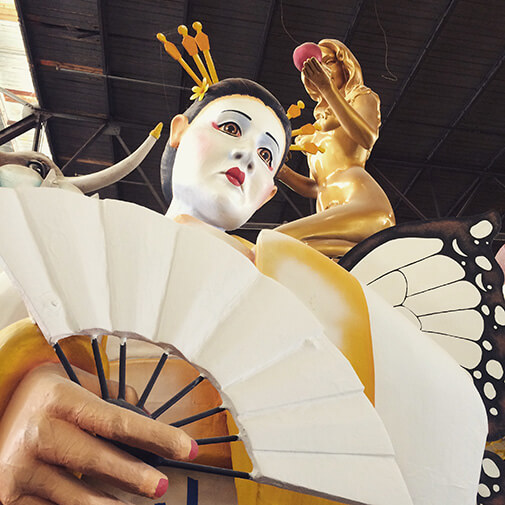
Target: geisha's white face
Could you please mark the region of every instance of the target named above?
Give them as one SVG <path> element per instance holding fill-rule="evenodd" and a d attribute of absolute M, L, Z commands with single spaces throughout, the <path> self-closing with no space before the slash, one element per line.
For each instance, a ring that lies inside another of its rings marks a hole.
<path fill-rule="evenodd" d="M 182 118 L 172 123 L 171 144 L 177 148 L 172 177 L 174 201 L 175 208 L 222 229 L 234 229 L 246 222 L 259 207 L 275 194 L 274 176 L 282 160 L 285 147 L 285 131 L 277 115 L 259 99 L 242 95 L 232 95 L 219 98 L 209 103 L 193 120 L 189 125 Z"/>

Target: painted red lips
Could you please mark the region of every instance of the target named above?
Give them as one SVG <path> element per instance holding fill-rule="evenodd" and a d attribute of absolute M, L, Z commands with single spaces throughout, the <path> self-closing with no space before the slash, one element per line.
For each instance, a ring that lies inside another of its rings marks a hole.
<path fill-rule="evenodd" d="M 243 183 L 245 179 L 245 173 L 242 171 L 237 167 L 233 167 L 228 170 L 225 173 L 229 181 L 236 186 L 241 186 Z"/>

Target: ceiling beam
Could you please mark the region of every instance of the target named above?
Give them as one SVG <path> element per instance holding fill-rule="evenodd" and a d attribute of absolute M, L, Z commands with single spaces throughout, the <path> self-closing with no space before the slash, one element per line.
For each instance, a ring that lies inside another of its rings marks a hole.
<path fill-rule="evenodd" d="M 28 116 L 7 127 L 0 131 L 0 146 L 16 138 L 24 133 L 29 130 L 36 127 L 38 123 L 39 119 L 39 115 L 35 114 L 32 114 Z"/>
<path fill-rule="evenodd" d="M 354 36 L 357 26 L 361 17 L 363 13 L 364 8 L 365 0 L 358 0 L 356 4 L 355 9 L 352 16 L 345 35 L 343 39 L 344 45 L 348 46 L 352 37 Z"/>
<path fill-rule="evenodd" d="M 154 187 L 151 181 L 150 181 L 142 167 L 139 164 L 136 169 L 139 174 L 148 188 L 163 213 L 167 212 L 167 206 L 161 196 Z M 123 150 L 128 156 L 132 153 L 120 135 L 119 134 L 115 136 Z"/>
<path fill-rule="evenodd" d="M 117 76 L 109 74 L 104 74 L 86 71 L 69 69 L 65 68 L 51 67 L 59 72 L 70 73 L 79 75 L 83 75 L 93 77 L 100 79 L 105 79 L 114 81 L 114 80 L 126 82 L 135 84 L 166 88 L 171 88 L 180 89 L 180 86 L 167 84 L 160 82 Z M 186 90 L 191 91 L 191 88 L 187 87 Z"/>
<path fill-rule="evenodd" d="M 417 207 L 414 203 L 407 198 L 396 186 L 395 184 L 386 177 L 384 173 L 377 168 L 377 166 L 372 163 L 367 164 L 372 167 L 379 175 L 383 179 L 384 179 L 398 197 L 402 201 L 421 219 L 426 220 L 427 218 Z"/>
<path fill-rule="evenodd" d="M 428 53 L 431 49 L 436 41 L 449 17 L 457 3 L 458 0 L 449 0 L 445 9 L 431 33 L 423 48 L 419 54 L 414 64 L 396 94 L 392 104 L 386 114 L 383 116 L 381 128 L 383 128 L 387 123 L 391 115 L 399 103 L 407 89 L 413 81 L 419 71 L 420 67 Z"/>
<path fill-rule="evenodd" d="M 466 209 L 474 197 L 481 186 L 487 178 L 491 176 L 490 170 L 496 161 L 498 159 L 505 154 L 505 146 L 503 146 L 493 157 L 481 172 L 480 176 L 476 178 L 463 194 L 458 199 L 449 210 L 447 214 L 450 217 L 461 204 L 461 207 L 455 217 L 460 217 Z"/>
<path fill-rule="evenodd" d="M 407 160 L 395 159 L 391 159 L 379 157 L 372 157 L 369 162 L 378 163 L 382 166 L 399 166 L 416 170 L 422 169 L 425 170 L 431 169 L 435 171 L 444 171 L 474 175 L 479 176 L 482 174 L 482 170 L 451 166 L 449 165 L 443 165 L 431 163 L 415 162 Z M 498 172 L 489 170 L 487 174 L 501 178 L 505 178 L 505 172 Z"/>
<path fill-rule="evenodd" d="M 268 38 L 270 31 L 272 23 L 273 17 L 277 4 L 277 0 L 270 0 L 270 4 L 267 13 L 263 27 L 263 31 L 259 45 L 258 55 L 253 76 L 253 80 L 257 82 L 259 80 L 266 50 Z"/>
<path fill-rule="evenodd" d="M 97 9 L 100 39 L 101 52 L 102 68 L 102 72 L 105 79 L 104 85 L 104 89 L 107 108 L 107 118 L 111 118 L 112 112 L 110 82 L 108 78 L 109 71 L 107 54 L 108 46 L 107 24 L 106 19 L 106 2 L 102 0 L 97 0 Z"/>
<path fill-rule="evenodd" d="M 278 186 L 279 192 L 283 197 L 284 199 L 300 218 L 304 217 L 304 215 L 299 209 L 297 206 L 289 196 L 286 191 L 281 185 Z"/>
<path fill-rule="evenodd" d="M 449 1 L 445 9 L 431 33 L 427 41 L 406 78 L 404 80 L 400 88 L 396 94 L 392 104 L 387 112 L 382 118 L 381 130 L 383 129 L 387 123 L 389 119 L 401 100 L 405 92 L 413 81 L 417 74 L 423 61 L 436 41 L 449 17 L 456 5 L 458 0 L 449 0 Z M 406 188 L 402 193 L 403 196 L 406 196 L 416 183 L 424 172 L 425 168 L 421 168 L 414 176 Z M 395 207 L 399 204 L 399 200 L 395 203 Z"/>
<path fill-rule="evenodd" d="M 249 230 L 260 231 L 264 229 L 272 229 L 276 228 L 282 224 L 284 223 L 270 223 L 252 222 L 248 222 L 244 224 L 239 228 L 237 229 L 244 230 Z"/>
<path fill-rule="evenodd" d="M 37 120 L 37 125 L 36 123 L 35 131 L 32 143 L 32 150 L 34 151 L 38 151 L 40 146 L 41 134 L 42 127 L 43 123 L 43 120 L 42 115 L 39 114 Z"/>
<path fill-rule="evenodd" d="M 78 158 L 97 138 L 101 136 L 104 131 L 107 127 L 108 123 L 104 122 L 90 137 L 74 154 L 65 164 L 60 170 L 64 173 L 68 166 Z"/>
<path fill-rule="evenodd" d="M 185 87 L 186 71 L 184 70 L 178 65 L 180 70 L 179 95 L 178 106 L 176 114 L 182 113 L 185 109 L 185 105 L 187 101 L 187 95 L 186 91 L 187 87 Z M 181 24 L 188 25 L 190 12 L 190 0 L 185 0 L 184 3 L 182 22 Z"/>
<path fill-rule="evenodd" d="M 22 0 L 14 0 L 20 28 L 24 44 L 25 49 L 30 72 L 38 104 L 40 108 L 44 108 L 44 103 L 35 68 L 35 62 L 32 51 L 32 41 L 28 34 L 22 8 Z M 47 126 L 45 131 L 47 142 L 53 158 L 55 158 L 56 149 L 55 151 L 50 130 Z"/>
<path fill-rule="evenodd" d="M 494 179 L 497 184 L 505 191 L 505 183 L 495 176 Z"/>
<path fill-rule="evenodd" d="M 431 193 L 434 206 L 437 219 L 442 217 L 439 202 L 438 196 L 436 193 L 434 184 L 433 179 L 433 171 L 434 170 L 430 169 L 429 174 L 429 179 L 430 191 Z"/>
<path fill-rule="evenodd" d="M 505 50 L 501 56 L 493 65 L 479 85 L 477 89 L 466 103 L 457 116 L 451 123 L 447 130 L 438 140 L 426 158 L 429 162 L 453 130 L 463 118 L 469 109 L 473 106 L 476 101 L 482 94 L 500 69 L 505 61 Z"/>

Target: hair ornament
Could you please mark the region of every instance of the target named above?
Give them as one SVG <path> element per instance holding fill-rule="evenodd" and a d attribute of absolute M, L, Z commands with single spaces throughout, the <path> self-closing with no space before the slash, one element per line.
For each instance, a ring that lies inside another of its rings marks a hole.
<path fill-rule="evenodd" d="M 202 100 L 210 85 L 206 77 L 204 77 L 202 83 L 203 84 L 199 86 L 197 85 L 192 87 L 193 95 L 191 95 L 190 99 L 193 100 L 199 99 L 197 100 L 201 101 Z"/>
<path fill-rule="evenodd" d="M 297 129 L 292 130 L 292 136 L 305 135 L 309 135 L 313 134 L 317 131 L 321 131 L 321 126 L 317 124 L 312 124 L 308 123 L 310 124 L 306 124 L 301 127 Z"/>
<path fill-rule="evenodd" d="M 288 109 L 286 114 L 289 120 L 299 117 L 301 114 L 301 110 L 305 108 L 305 105 L 303 101 L 299 100 L 296 104 L 292 104 Z"/>
<path fill-rule="evenodd" d="M 205 60 L 210 73 L 211 79 L 212 84 L 219 82 L 215 67 L 210 51 L 210 44 L 208 36 L 202 31 L 202 23 L 197 21 L 192 24 L 193 29 L 196 31 L 195 39 L 199 49 L 204 55 Z"/>
<path fill-rule="evenodd" d="M 290 151 L 299 151 L 303 152 L 307 154 L 311 154 L 313 155 L 318 153 L 319 152 L 324 153 L 325 149 L 321 146 L 317 146 L 317 145 L 311 142 L 308 142 L 301 145 L 292 144 L 289 148 Z"/>
<path fill-rule="evenodd" d="M 208 36 L 202 30 L 202 23 L 196 22 L 192 25 L 196 32 L 196 37 L 189 35 L 188 28 L 184 25 L 178 26 L 178 32 L 182 37 L 182 45 L 186 51 L 193 59 L 200 73 L 201 77 L 198 76 L 184 59 L 176 46 L 172 42 L 168 41 L 163 33 L 157 33 L 158 40 L 163 43 L 165 51 L 175 60 L 176 60 L 194 81 L 197 85 L 192 88 L 193 94 L 190 100 L 202 100 L 210 85 L 218 82 L 218 78 L 212 57 L 210 51 L 210 45 Z M 198 52 L 202 50 L 208 69 L 207 69 Z"/>

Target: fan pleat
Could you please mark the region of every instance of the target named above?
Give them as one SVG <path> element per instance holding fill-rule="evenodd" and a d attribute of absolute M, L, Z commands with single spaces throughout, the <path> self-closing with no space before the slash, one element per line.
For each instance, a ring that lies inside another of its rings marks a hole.
<path fill-rule="evenodd" d="M 248 442 L 253 451 L 261 450 L 334 454 L 389 456 L 394 456 L 394 452 L 385 430 L 377 415 L 375 423 L 371 416 L 370 404 L 364 395 L 358 392 L 345 395 L 316 399 L 285 406 L 277 407 L 251 414 L 239 414 L 238 420 L 247 435 Z"/>
<path fill-rule="evenodd" d="M 385 457 L 354 455 L 344 455 L 276 452 L 268 451 L 255 451 L 254 456 L 269 478 L 259 479 L 267 483 L 288 483 L 301 490 L 306 489 L 318 489 L 322 496 L 334 497 L 346 501 L 351 500 L 357 504 L 390 505 L 394 504 L 403 505 L 408 505 L 412 504 L 398 468 L 393 457 Z M 356 479 L 356 475 L 361 475 L 362 479 Z"/>
<path fill-rule="evenodd" d="M 349 394 L 363 391 L 363 386 L 352 370 L 351 366 L 342 354 L 334 352 L 335 347 L 325 339 L 306 340 L 289 354 L 285 355 L 281 359 L 258 371 L 253 376 L 223 388 L 223 393 L 233 399 L 235 407 L 245 415 L 252 412 L 281 407 L 295 403 L 310 402 L 322 398 Z M 325 371 L 329 369 L 334 371 L 330 377 Z"/>
<path fill-rule="evenodd" d="M 112 324 L 112 329 L 119 335 L 137 334 L 152 340 L 157 333 L 157 327 L 161 309 L 158 301 L 163 299 L 172 263 L 174 245 L 177 237 L 177 226 L 163 216 L 147 209 L 111 200 L 102 201 L 103 226 L 106 239 L 107 267 Z M 131 244 L 135 244 L 135 250 L 131 249 Z"/>
<path fill-rule="evenodd" d="M 173 263 L 178 266 L 171 272 L 162 306 L 157 341 L 163 342 L 170 337 L 170 343 L 189 360 L 193 360 L 198 351 L 236 304 L 241 303 L 245 294 L 258 277 L 258 273 L 251 262 L 218 239 L 210 235 L 180 225 L 180 229 L 173 259 Z"/>
<path fill-rule="evenodd" d="M 318 322 L 295 296 L 276 282 L 260 275 L 247 294 L 228 316 L 216 327 L 212 336 L 194 357 L 201 367 L 211 370 L 223 389 L 237 381 L 251 376 L 287 355 L 305 339 L 322 335 L 322 330 Z"/>

